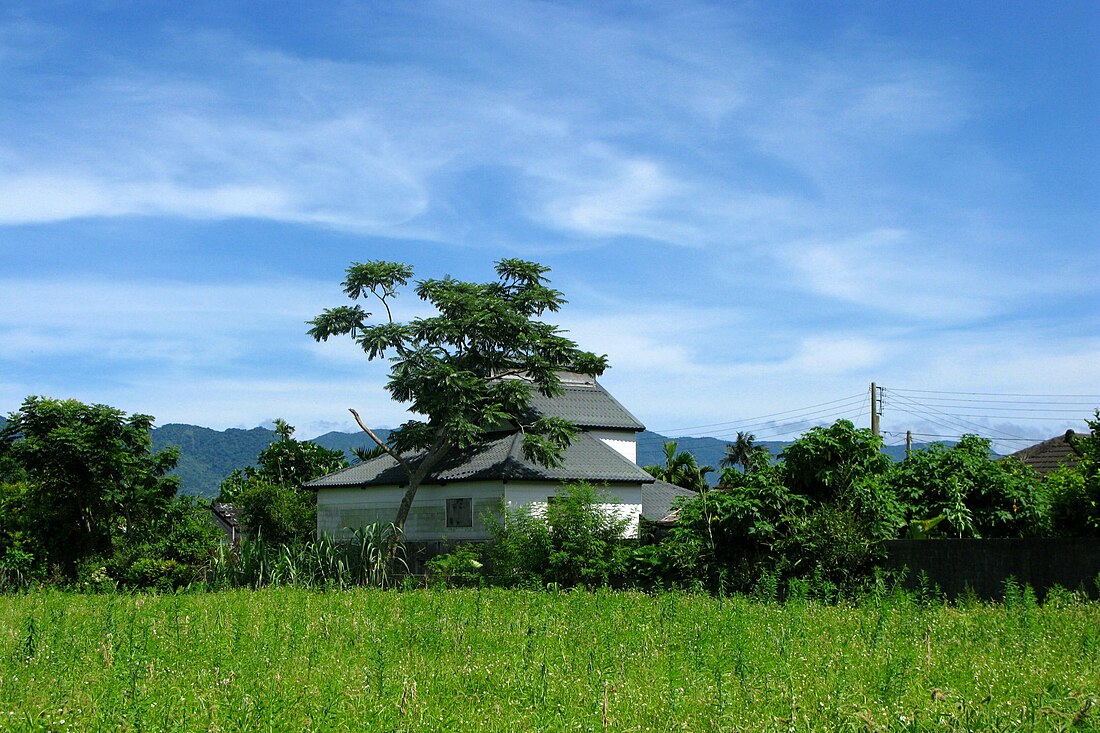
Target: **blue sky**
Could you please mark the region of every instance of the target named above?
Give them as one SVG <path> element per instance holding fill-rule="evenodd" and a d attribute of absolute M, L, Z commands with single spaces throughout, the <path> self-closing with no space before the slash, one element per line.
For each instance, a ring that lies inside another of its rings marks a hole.
<path fill-rule="evenodd" d="M 349 262 L 380 258 L 409 262 L 420 277 L 491 278 L 494 260 L 517 256 L 545 263 L 571 303 L 555 318 L 583 348 L 610 355 L 604 384 L 652 430 L 728 437 L 739 428 L 786 440 L 813 422 L 848 416 L 866 427 L 869 382 L 887 389 L 881 425 L 893 443 L 907 428 L 929 436 L 974 432 L 1005 438 L 1048 437 L 1082 423 L 1100 401 L 1100 11 L 1096 2 L 1024 3 L 563 3 L 554 2 L 276 3 L 5 3 L 0 13 L 0 412 L 12 411 L 30 394 L 70 397 L 216 428 L 255 426 L 283 416 L 307 437 L 332 429 L 354 430 L 347 407 L 381 428 L 406 419 L 383 393 L 386 365 L 369 363 L 348 344 L 311 342 L 304 321 L 344 300 L 338 285 Z M 418 300 L 400 300 L 401 315 L 422 313 Z"/>

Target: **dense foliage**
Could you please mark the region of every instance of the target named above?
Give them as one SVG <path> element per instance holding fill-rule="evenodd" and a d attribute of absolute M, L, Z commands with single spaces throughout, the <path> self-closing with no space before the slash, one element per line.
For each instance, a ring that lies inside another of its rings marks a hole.
<path fill-rule="evenodd" d="M 543 506 L 524 506 L 504 509 L 499 517 L 489 517 L 493 539 L 488 549 L 491 577 L 504 584 L 577 586 L 598 587 L 622 580 L 628 568 L 629 549 L 622 539 L 633 519 L 605 509 L 611 498 L 588 483 L 563 485 L 551 502 Z"/>
<path fill-rule="evenodd" d="M 810 430 L 785 449 L 775 465 L 750 459 L 747 471 L 723 471 L 721 487 L 680 504 L 677 521 L 654 553 L 657 565 L 671 581 L 727 590 L 754 591 L 762 587 L 785 587 L 790 579 L 811 579 L 849 593 L 870 581 L 875 564 L 883 557 L 882 541 L 903 536 L 997 538 L 1060 535 L 1081 536 L 1099 532 L 1097 491 L 1098 421 L 1089 421 L 1093 432 L 1074 441 L 1079 460 L 1053 474 L 1044 484 L 1032 470 L 1012 458 L 998 460 L 991 457 L 989 441 L 968 434 L 952 447 L 934 444 L 894 464 L 881 453 L 881 440 L 868 430 L 857 429 L 848 420 Z M 752 455 L 750 446 L 743 446 L 736 454 Z"/>
<path fill-rule="evenodd" d="M 295 544 L 311 540 L 316 532 L 316 494 L 301 487 L 305 482 L 348 466 L 343 451 L 327 449 L 309 441 L 299 441 L 293 438 L 294 427 L 278 418 L 274 423 L 278 439 L 258 454 L 257 465 L 234 471 L 222 484 L 219 501 L 231 503 L 237 508 L 239 518 L 252 537 L 260 537 L 271 543 Z"/>
<path fill-rule="evenodd" d="M 213 542 L 214 531 L 204 507 L 188 499 L 176 498 L 176 479 L 167 475 L 179 458 L 176 450 L 152 452 L 149 434 L 152 417 L 139 414 L 129 416 L 113 407 L 30 396 L 17 412 L 10 414 L 0 438 L 0 572 L 23 579 L 51 577 L 61 581 L 133 580 L 137 585 L 173 584 L 192 580 Z"/>
<path fill-rule="evenodd" d="M 1071 441 L 1076 457 L 1075 465 L 1061 467 L 1047 478 L 1050 520 L 1056 533 L 1069 536 L 1100 536 L 1100 410 L 1096 410 L 1093 419 L 1087 420 L 1091 433 L 1071 437 Z"/>
<path fill-rule="evenodd" d="M 988 441 L 968 435 L 953 446 L 932 445 L 895 464 L 881 455 L 881 439 L 845 421 L 810 430 L 785 449 L 775 463 L 765 459 L 746 434 L 718 489 L 708 489 L 702 479 L 706 472 L 669 443 L 665 463 L 652 471 L 695 487 L 699 493 L 676 507 L 677 520 L 658 541 L 632 538 L 632 519 L 609 511 L 601 488 L 583 484 L 564 486 L 549 505 L 508 508 L 492 523 L 493 541 L 486 546 L 461 548 L 430 563 L 434 583 L 571 587 L 689 587 L 775 598 L 809 584 L 825 597 L 851 596 L 873 582 L 885 540 L 901 537 L 960 537 L 1095 536 L 1100 534 L 1100 412 L 1086 435 L 1073 438 L 1074 458 L 1044 481 L 1016 460 L 991 458 Z M 175 450 L 151 451 L 149 417 L 76 401 L 30 397 L 0 430 L 0 589 L 42 582 L 87 589 L 263 586 L 285 584 L 331 587 L 396 582 L 400 527 L 361 527 L 350 544 L 315 537 L 315 496 L 300 484 L 347 465 L 343 453 L 293 439 L 293 426 L 276 421 L 279 439 L 260 452 L 255 466 L 234 473 L 223 483 L 223 499 L 235 502 L 254 536 L 236 549 L 220 542 L 204 502 L 175 495 Z"/>
<path fill-rule="evenodd" d="M 971 435 L 967 435 L 950 448 L 937 444 L 915 452 L 891 471 L 886 483 L 906 505 L 910 519 L 919 526 L 928 526 L 932 536 L 965 537 L 1018 537 L 1043 535 L 1048 529 L 1040 484 L 1033 471 L 1013 458 L 994 460 L 990 459 L 990 441 Z"/>
<path fill-rule="evenodd" d="M 546 312 L 557 312 L 566 301 L 560 292 L 548 287 L 548 267 L 517 259 L 502 259 L 496 263 L 497 280 L 484 284 L 447 278 L 418 281 L 415 293 L 437 313 L 402 323 L 392 317 L 391 302 L 414 275 L 411 266 L 381 260 L 350 265 L 343 289 L 350 299 L 374 298 L 386 312 L 378 323 L 358 304 L 327 309 L 310 322 L 309 334 L 319 342 L 334 336 L 350 336 L 371 360 L 391 357 L 392 365 L 387 386 L 391 397 L 425 419 L 411 420 L 389 434 L 388 445 L 382 444 L 407 472 L 407 490 L 393 523 L 401 530 L 420 484 L 444 456 L 454 448 L 469 448 L 483 443 L 488 431 L 508 423 L 522 427 L 524 456 L 546 465 L 555 465 L 577 429 L 561 418 L 531 415 L 528 408 L 532 389 L 548 397 L 561 393 L 560 370 L 598 376 L 607 368 L 606 358 L 581 350 L 555 326 L 537 320 Z"/>

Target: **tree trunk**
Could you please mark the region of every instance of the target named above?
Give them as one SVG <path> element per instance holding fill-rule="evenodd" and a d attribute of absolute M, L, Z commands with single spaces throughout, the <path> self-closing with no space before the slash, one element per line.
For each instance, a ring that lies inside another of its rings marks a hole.
<path fill-rule="evenodd" d="M 436 444 L 430 449 L 416 469 L 408 473 L 409 479 L 409 484 L 399 506 L 394 522 L 394 530 L 389 540 L 386 552 L 386 564 L 392 571 L 401 537 L 413 502 L 420 485 L 449 450 L 449 444 L 444 438 L 440 437 Z"/>

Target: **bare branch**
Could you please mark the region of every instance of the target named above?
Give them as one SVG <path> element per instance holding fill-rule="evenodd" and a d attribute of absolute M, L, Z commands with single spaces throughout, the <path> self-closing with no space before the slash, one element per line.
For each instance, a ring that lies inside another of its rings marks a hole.
<path fill-rule="evenodd" d="M 349 411 L 353 416 L 360 427 L 385 453 L 393 458 L 400 464 L 407 474 L 411 477 L 413 473 L 411 466 L 395 451 L 383 441 L 369 428 L 364 423 L 356 410 L 349 408 Z"/>

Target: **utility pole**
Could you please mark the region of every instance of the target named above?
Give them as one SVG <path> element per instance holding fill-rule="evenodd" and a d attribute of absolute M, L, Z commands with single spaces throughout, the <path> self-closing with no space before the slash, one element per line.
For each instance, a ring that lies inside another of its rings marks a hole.
<path fill-rule="evenodd" d="M 870 386 L 870 404 L 871 408 L 870 413 L 871 429 L 874 436 L 880 436 L 880 429 L 879 418 L 881 413 L 878 394 L 878 388 L 873 381 Z"/>
<path fill-rule="evenodd" d="M 907 459 L 911 454 L 912 450 L 912 431 L 907 429 L 906 436 L 906 455 Z"/>

